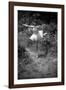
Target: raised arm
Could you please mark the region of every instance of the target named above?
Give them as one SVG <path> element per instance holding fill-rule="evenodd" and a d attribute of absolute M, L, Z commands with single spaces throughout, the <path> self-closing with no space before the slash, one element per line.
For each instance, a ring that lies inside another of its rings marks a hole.
<path fill-rule="evenodd" d="M 35 27 L 32 25 L 22 24 L 23 26 L 30 27 Z"/>
<path fill-rule="evenodd" d="M 30 25 L 24 24 L 21 25 L 28 27 Z"/>

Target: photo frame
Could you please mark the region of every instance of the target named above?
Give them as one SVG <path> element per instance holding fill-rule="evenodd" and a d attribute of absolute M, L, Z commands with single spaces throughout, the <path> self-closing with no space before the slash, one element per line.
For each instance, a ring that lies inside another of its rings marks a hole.
<path fill-rule="evenodd" d="M 17 2 L 9 2 L 9 88 L 18 88 L 31 87 L 48 86 L 60 85 L 64 85 L 64 5 L 52 4 L 35 3 Z"/>

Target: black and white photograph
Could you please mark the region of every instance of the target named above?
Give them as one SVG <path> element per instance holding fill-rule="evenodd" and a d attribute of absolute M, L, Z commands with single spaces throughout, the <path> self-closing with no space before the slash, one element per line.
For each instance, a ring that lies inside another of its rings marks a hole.
<path fill-rule="evenodd" d="M 18 79 L 23 79 L 40 78 L 50 78 L 57 77 L 57 13 L 55 12 L 42 12 L 26 11 L 18 10 Z"/>
<path fill-rule="evenodd" d="M 14 2 L 10 2 L 9 5 L 9 86 L 10 88 L 26 87 L 46 86 L 61 85 L 65 84 L 64 83 L 64 7 L 63 5 L 47 4 L 28 3 Z"/>

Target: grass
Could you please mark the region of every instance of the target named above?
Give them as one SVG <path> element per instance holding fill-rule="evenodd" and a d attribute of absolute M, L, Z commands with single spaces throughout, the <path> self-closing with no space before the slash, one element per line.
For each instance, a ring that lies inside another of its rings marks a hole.
<path fill-rule="evenodd" d="M 19 57 L 18 62 L 18 79 L 24 79 L 39 78 L 48 78 L 53 77 L 51 78 L 56 77 L 57 77 L 57 58 L 55 50 L 55 47 L 51 47 L 48 51 L 49 52 L 45 55 L 44 55 L 46 51 L 45 49 L 40 51 L 41 46 L 38 50 L 39 51 L 34 50 L 35 46 L 34 44 L 32 47 L 28 48 L 22 48 L 26 50 L 22 50 L 24 51 L 21 53 L 21 57 Z"/>

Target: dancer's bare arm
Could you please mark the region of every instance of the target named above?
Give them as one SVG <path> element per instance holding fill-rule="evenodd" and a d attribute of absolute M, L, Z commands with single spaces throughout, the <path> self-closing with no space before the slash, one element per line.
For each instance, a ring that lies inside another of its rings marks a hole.
<path fill-rule="evenodd" d="M 23 24 L 21 25 L 28 27 L 32 27 L 33 28 L 35 26 L 31 25 Z"/>

